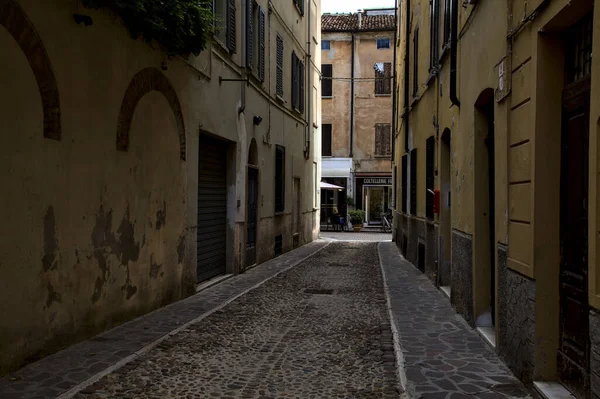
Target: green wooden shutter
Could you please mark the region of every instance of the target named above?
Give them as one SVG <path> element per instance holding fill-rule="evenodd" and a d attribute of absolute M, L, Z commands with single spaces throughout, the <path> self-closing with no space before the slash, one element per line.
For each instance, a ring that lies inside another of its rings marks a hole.
<path fill-rule="evenodd" d="M 264 82 L 265 78 L 265 13 L 263 9 L 259 7 L 259 29 L 258 33 L 259 41 L 259 50 L 258 54 L 259 58 L 258 63 L 258 69 L 259 79 Z"/>
<path fill-rule="evenodd" d="M 299 108 L 300 112 L 304 113 L 305 99 L 305 80 L 304 63 L 299 60 L 298 63 L 298 67 L 299 95 Z"/>
<path fill-rule="evenodd" d="M 252 70 L 253 64 L 253 44 L 254 40 L 253 35 L 253 8 L 254 0 L 247 0 L 246 15 L 246 66 Z"/>
<path fill-rule="evenodd" d="M 228 0 L 227 13 L 227 33 L 226 35 L 227 47 L 232 53 L 236 53 L 236 0 Z"/>

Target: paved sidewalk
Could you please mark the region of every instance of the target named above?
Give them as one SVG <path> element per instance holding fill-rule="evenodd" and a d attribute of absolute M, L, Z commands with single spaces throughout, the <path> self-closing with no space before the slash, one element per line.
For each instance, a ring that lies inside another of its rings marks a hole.
<path fill-rule="evenodd" d="M 389 323 L 380 266 L 377 261 L 377 243 L 332 243 L 328 248 L 250 292 L 199 322 L 195 323 L 133 362 L 82 391 L 76 397 L 80 399 L 93 399 L 122 397 L 149 398 L 395 398 L 399 396 L 397 374 L 391 328 Z"/>
<path fill-rule="evenodd" d="M 338 241 L 355 241 L 378 242 L 392 241 L 392 233 L 366 232 L 323 232 L 323 230 L 320 234 L 320 238 L 325 240 Z"/>
<path fill-rule="evenodd" d="M 394 243 L 380 243 L 379 254 L 390 297 L 391 308 L 403 356 L 406 379 L 406 390 L 412 398 L 450 399 L 471 398 L 491 399 L 528 397 L 528 393 L 523 386 L 472 328 L 453 310 L 447 297 L 437 290 L 430 280 L 412 265 L 401 257 Z"/>
<path fill-rule="evenodd" d="M 136 358 L 144 352 L 144 348 L 157 344 L 157 340 L 166 339 L 170 334 L 196 319 L 223 306 L 274 276 L 298 264 L 330 243 L 319 240 L 264 263 L 243 274 L 231 278 L 197 294 L 124 324 L 88 340 L 75 345 L 23 368 L 12 374 L 0 379 L 0 399 L 54 398 L 71 390 L 75 387 L 91 379 L 98 378 L 112 369 Z"/>

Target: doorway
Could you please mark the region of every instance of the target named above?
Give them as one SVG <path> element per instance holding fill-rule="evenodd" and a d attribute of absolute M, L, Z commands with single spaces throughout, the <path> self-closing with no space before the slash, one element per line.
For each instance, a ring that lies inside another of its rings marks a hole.
<path fill-rule="evenodd" d="M 392 193 L 391 187 L 385 186 L 363 186 L 363 199 L 365 206 L 365 216 L 367 224 L 376 225 L 380 225 L 382 222 L 381 214 L 386 212 L 392 201 L 391 193 Z"/>
<path fill-rule="evenodd" d="M 293 247 L 296 248 L 300 245 L 301 216 L 301 191 L 300 178 L 293 178 L 294 183 L 293 192 L 294 196 L 293 211 L 293 221 L 292 225 L 293 241 Z"/>
<path fill-rule="evenodd" d="M 440 208 L 440 227 L 441 231 L 439 244 L 440 248 L 440 261 L 439 284 L 442 290 L 450 297 L 451 295 L 451 202 L 451 141 L 451 133 L 449 129 L 445 129 L 441 136 L 440 157 L 440 185 L 441 189 Z"/>
<path fill-rule="evenodd" d="M 476 325 L 480 331 L 489 342 L 495 345 L 496 289 L 496 266 L 495 207 L 495 156 L 494 133 L 495 120 L 494 111 L 494 92 L 492 88 L 482 91 L 475 105 L 475 132 L 476 136 L 475 145 L 475 223 L 474 246 L 475 250 L 474 259 L 474 308 L 476 319 Z"/>
<path fill-rule="evenodd" d="M 588 161 L 591 57 L 592 43 L 592 14 L 591 12 L 570 29 L 567 35 L 565 84 L 563 92 L 561 146 L 560 211 L 560 245 L 561 257 L 559 280 L 560 312 L 559 346 L 557 362 L 559 378 L 563 385 L 579 398 L 586 398 L 589 394 L 589 350 L 588 263 Z"/>
<path fill-rule="evenodd" d="M 257 261 L 256 251 L 257 235 L 258 207 L 258 187 L 259 183 L 258 176 L 258 169 L 249 165 L 248 170 L 247 193 L 247 227 L 246 258 L 246 268 L 255 265 Z"/>
<path fill-rule="evenodd" d="M 198 177 L 198 217 L 197 240 L 197 281 L 201 282 L 226 272 L 227 183 L 227 143 L 211 136 L 202 135 L 199 140 L 199 147 L 200 151 Z"/>

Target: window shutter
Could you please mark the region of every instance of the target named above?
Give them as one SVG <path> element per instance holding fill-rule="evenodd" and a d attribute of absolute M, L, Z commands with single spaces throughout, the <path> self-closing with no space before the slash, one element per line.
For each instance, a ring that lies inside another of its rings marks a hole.
<path fill-rule="evenodd" d="M 331 156 L 332 154 L 332 125 L 330 124 L 323 124 L 322 127 L 322 156 Z"/>
<path fill-rule="evenodd" d="M 277 39 L 277 71 L 276 92 L 278 96 L 283 96 L 283 66 L 284 56 L 283 58 L 284 48 L 283 40 L 278 34 Z"/>
<path fill-rule="evenodd" d="M 253 64 L 253 44 L 254 40 L 253 35 L 253 6 L 254 0 L 247 0 L 246 15 L 246 66 L 252 70 Z"/>
<path fill-rule="evenodd" d="M 298 66 L 297 57 L 293 51 L 292 56 L 292 93 L 291 97 L 292 107 L 296 109 L 298 108 L 298 84 L 297 80 L 298 76 L 297 69 Z"/>
<path fill-rule="evenodd" d="M 300 61 L 298 63 L 298 72 L 299 78 L 298 76 L 299 86 L 299 108 L 300 112 L 304 113 L 305 95 L 305 82 L 304 63 Z"/>
<path fill-rule="evenodd" d="M 384 94 L 391 94 L 391 80 L 392 74 L 391 67 L 391 63 L 384 63 L 384 84 L 383 86 Z"/>
<path fill-rule="evenodd" d="M 332 64 L 321 64 L 322 78 L 322 97 L 332 97 L 332 82 L 333 84 L 332 77 Z"/>
<path fill-rule="evenodd" d="M 261 6 L 259 8 L 259 25 L 258 38 L 259 36 L 258 69 L 259 79 L 264 82 L 265 78 L 265 13 Z"/>
<path fill-rule="evenodd" d="M 410 184 L 411 188 L 410 193 L 410 213 L 416 217 L 417 211 L 417 149 L 413 149 L 410 153 Z"/>
<path fill-rule="evenodd" d="M 232 53 L 236 53 L 236 0 L 228 0 L 227 13 L 227 47 Z"/>
<path fill-rule="evenodd" d="M 391 155 L 391 125 L 389 124 L 385 124 L 383 130 L 383 141 L 382 141 L 384 146 L 383 149 L 383 154 L 388 156 Z"/>

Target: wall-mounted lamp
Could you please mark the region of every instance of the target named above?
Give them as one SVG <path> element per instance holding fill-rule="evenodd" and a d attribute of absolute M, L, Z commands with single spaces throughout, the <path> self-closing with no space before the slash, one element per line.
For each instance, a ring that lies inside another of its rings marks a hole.
<path fill-rule="evenodd" d="M 254 116 L 253 119 L 253 124 L 256 126 L 260 125 L 262 121 L 262 117 L 260 116 Z"/>

